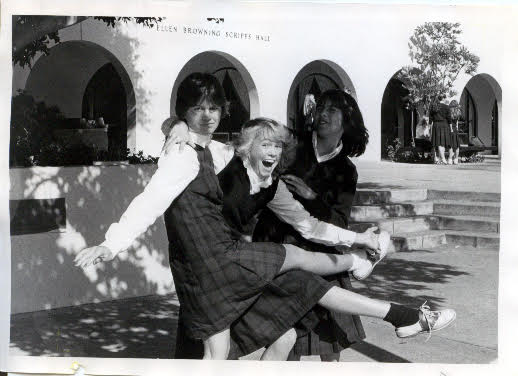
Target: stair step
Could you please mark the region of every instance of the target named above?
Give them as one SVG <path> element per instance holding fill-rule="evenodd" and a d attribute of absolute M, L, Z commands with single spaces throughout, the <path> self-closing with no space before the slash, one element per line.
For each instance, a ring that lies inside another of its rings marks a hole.
<path fill-rule="evenodd" d="M 444 231 L 430 230 L 425 231 L 413 232 L 394 234 L 392 237 L 392 241 L 394 245 L 395 251 L 399 252 L 406 251 L 414 250 L 427 249 L 433 248 L 437 246 L 442 245 L 447 243 L 446 236 Z"/>
<path fill-rule="evenodd" d="M 450 243 L 481 248 L 494 247 L 499 247 L 500 242 L 500 238 L 499 234 L 494 233 L 490 232 L 480 232 L 458 231 L 447 231 L 446 236 L 447 242 Z"/>
<path fill-rule="evenodd" d="M 476 192 L 454 191 L 432 190 L 428 190 L 427 198 L 430 200 L 452 200 L 456 201 L 495 202 L 501 202 L 501 197 L 500 193 L 482 192 Z"/>
<path fill-rule="evenodd" d="M 399 233 L 404 233 L 422 231 L 437 229 L 439 224 L 439 217 L 426 215 L 424 216 L 397 217 L 382 219 L 374 221 L 353 223 L 348 227 L 352 230 L 358 232 L 364 232 L 368 227 L 377 226 L 381 230 L 389 232 L 390 234 Z"/>
<path fill-rule="evenodd" d="M 393 203 L 403 202 L 422 201 L 426 200 L 427 196 L 427 189 L 386 189 L 380 190 L 362 189 L 358 189 L 355 196 L 354 205 L 369 205 Z"/>
<path fill-rule="evenodd" d="M 436 229 L 447 230 L 454 230 L 475 231 L 499 233 L 500 227 L 500 222 L 499 217 L 483 216 L 454 216 L 443 215 L 439 216 L 436 216 L 437 220 L 437 225 Z"/>
<path fill-rule="evenodd" d="M 424 231 L 394 234 L 391 238 L 396 252 L 415 250 L 430 249 L 445 244 L 449 244 L 482 248 L 490 248 L 499 247 L 500 241 L 499 234 L 491 232 L 479 232 L 444 230 L 430 230 Z"/>
<path fill-rule="evenodd" d="M 465 201 L 443 200 L 434 200 L 433 205 L 433 214 L 456 215 L 469 215 L 492 216 L 499 216 L 500 212 L 500 202 L 475 202 Z"/>
<path fill-rule="evenodd" d="M 414 216 L 431 214 L 433 213 L 434 203 L 430 201 L 425 201 L 421 202 L 404 202 L 397 204 L 367 205 L 357 205 L 352 207 L 350 217 L 353 222 L 366 222 L 377 221 L 385 218 Z"/>

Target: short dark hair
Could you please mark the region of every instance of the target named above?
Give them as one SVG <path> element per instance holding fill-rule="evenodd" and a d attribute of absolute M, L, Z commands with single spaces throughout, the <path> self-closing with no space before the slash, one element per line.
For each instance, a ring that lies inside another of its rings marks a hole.
<path fill-rule="evenodd" d="M 228 116 L 228 105 L 223 88 L 216 77 L 209 73 L 195 72 L 186 77 L 180 84 L 178 88 L 175 109 L 176 115 L 183 120 L 188 109 L 197 105 L 204 100 L 207 100 L 217 106 L 222 108 L 222 117 Z"/>
<path fill-rule="evenodd" d="M 329 100 L 333 106 L 339 108 L 342 112 L 344 127 L 344 131 L 342 138 L 343 149 L 347 156 L 354 157 L 360 156 L 364 153 L 369 140 L 369 134 L 364 124 L 362 116 L 356 101 L 350 94 L 338 89 L 331 89 L 322 93 L 317 102 L 317 108 L 323 106 Z M 345 124 L 349 125 L 346 128 Z"/>

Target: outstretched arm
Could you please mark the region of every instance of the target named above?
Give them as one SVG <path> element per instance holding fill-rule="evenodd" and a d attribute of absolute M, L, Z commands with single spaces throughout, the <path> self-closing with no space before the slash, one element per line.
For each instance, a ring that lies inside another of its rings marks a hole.
<path fill-rule="evenodd" d="M 354 245 L 363 246 L 375 250 L 379 247 L 377 237 L 373 232 L 376 229 L 371 229 L 363 233 L 356 233 L 328 223 L 320 221 L 316 218 L 311 216 L 301 203 L 294 199 L 293 195 L 287 188 L 283 181 L 279 181 L 277 191 L 274 197 L 267 205 L 281 220 L 291 225 L 306 239 L 322 244 L 334 246 L 345 246 L 350 247 Z"/>
<path fill-rule="evenodd" d="M 195 151 L 191 149 L 181 153 L 176 149 L 167 156 L 160 158 L 157 170 L 141 194 L 134 198 L 118 222 L 112 224 L 106 233 L 105 240 L 101 245 L 84 249 L 77 256 L 75 260 L 77 266 L 85 267 L 101 261 L 107 261 L 112 259 L 120 252 L 127 249 L 136 238 L 140 235 L 161 216 L 174 200 L 196 176 L 199 170 L 199 165 Z"/>

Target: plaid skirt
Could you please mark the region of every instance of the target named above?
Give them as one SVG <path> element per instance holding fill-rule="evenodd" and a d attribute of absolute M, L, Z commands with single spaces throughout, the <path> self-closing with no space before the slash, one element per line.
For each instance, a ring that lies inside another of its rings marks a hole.
<path fill-rule="evenodd" d="M 293 270 L 282 274 L 275 278 L 263 292 L 252 306 L 237 320 L 231 325 L 231 340 L 232 338 L 230 357 L 236 358 L 253 352 L 272 343 L 294 326 L 299 334 L 300 327 L 306 332 L 317 326 L 319 322 L 319 317 L 308 313 L 317 305 L 319 301 L 329 290 L 333 285 L 320 276 L 301 270 Z"/>
<path fill-rule="evenodd" d="M 176 252 L 170 248 L 170 264 L 176 289 L 181 306 L 188 335 L 193 338 L 204 340 L 217 333 L 227 328 L 249 308 L 257 299 L 262 292 L 278 274 L 285 257 L 285 250 L 283 246 L 273 243 L 248 243 L 234 242 L 226 249 L 220 250 L 221 245 L 215 244 L 204 253 L 205 258 L 187 260 L 174 256 L 194 252 L 195 245 L 188 250 L 181 252 Z"/>
<path fill-rule="evenodd" d="M 317 305 L 295 327 L 298 334 L 297 340 L 290 354 L 289 360 L 293 360 L 298 359 L 302 356 L 336 354 L 349 347 L 353 344 L 364 339 L 366 336 L 359 316 L 354 315 L 331 312 Z M 349 290 L 353 289 L 347 272 L 342 274 L 331 276 L 326 278 L 332 285 Z M 313 321 L 315 316 L 318 317 L 318 324 L 313 326 L 309 331 L 303 321 L 310 316 Z"/>
<path fill-rule="evenodd" d="M 449 148 L 451 143 L 451 132 L 450 125 L 445 121 L 437 121 L 432 128 L 432 144 L 435 149 L 439 146 Z"/>
<path fill-rule="evenodd" d="M 260 277 L 261 282 L 254 287 L 250 286 L 251 279 L 244 279 L 240 282 L 249 289 L 250 295 L 235 305 L 237 315 L 239 310 L 243 310 L 239 316 L 230 315 L 221 319 L 221 324 L 215 325 L 213 334 L 230 326 L 231 342 L 231 349 L 229 358 L 236 359 L 272 343 L 297 323 L 298 332 L 303 327 L 306 333 L 317 325 L 320 319 L 317 315 L 308 314 L 333 285 L 322 277 L 305 271 L 293 270 L 276 276 L 270 280 Z M 176 358 L 198 358 L 203 352 L 201 341 L 212 334 L 195 336 L 198 330 L 193 330 L 190 320 L 190 309 L 183 298 L 181 302 L 176 353 Z M 244 243 L 252 247 L 236 251 L 242 255 L 236 258 L 236 266 L 255 274 L 260 270 L 254 264 L 258 262 L 257 251 L 272 243 Z M 241 292 L 236 292 L 237 297 Z"/>
<path fill-rule="evenodd" d="M 450 143 L 450 147 L 455 151 L 460 145 L 459 141 L 458 132 L 456 131 L 452 131 L 450 137 L 451 142 Z"/>

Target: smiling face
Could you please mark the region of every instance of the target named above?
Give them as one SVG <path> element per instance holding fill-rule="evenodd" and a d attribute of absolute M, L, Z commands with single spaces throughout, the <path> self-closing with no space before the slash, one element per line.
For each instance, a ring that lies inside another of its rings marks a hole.
<path fill-rule="evenodd" d="M 277 166 L 281 158 L 283 147 L 281 141 L 277 141 L 271 140 L 263 135 L 258 135 L 253 142 L 250 149 L 249 158 L 249 162 L 257 176 L 262 179 L 266 179 L 271 176 L 274 170 Z"/>
<path fill-rule="evenodd" d="M 185 119 L 191 131 L 203 135 L 211 135 L 218 128 L 221 118 L 222 108 L 205 99 L 197 105 L 188 108 L 185 114 Z"/>
<path fill-rule="evenodd" d="M 338 106 L 337 108 L 328 98 L 323 105 L 319 105 L 316 109 L 315 120 L 315 129 L 319 137 L 324 138 L 328 138 L 332 137 L 339 141 L 344 131 L 343 126 L 343 115 L 341 110 Z"/>

